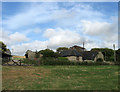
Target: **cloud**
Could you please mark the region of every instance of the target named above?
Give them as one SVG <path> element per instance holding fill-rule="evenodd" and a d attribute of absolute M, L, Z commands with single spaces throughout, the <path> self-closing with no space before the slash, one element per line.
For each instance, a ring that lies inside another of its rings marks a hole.
<path fill-rule="evenodd" d="M 24 42 L 31 40 L 23 34 L 22 34 L 18 32 L 17 32 L 10 34 L 10 32 L 8 31 L 2 31 L 1 29 L 0 33 L 2 33 L 2 37 L 1 35 L 0 40 L 2 41 L 9 46 L 13 44 Z"/>
<path fill-rule="evenodd" d="M 111 23 L 107 22 L 101 22 L 97 21 L 93 22 L 93 21 L 82 20 L 82 27 L 83 33 L 91 36 L 98 37 L 102 40 L 109 41 L 113 41 L 111 42 L 116 41 L 118 41 L 118 31 L 117 27 L 118 29 L 117 21 Z"/>
<path fill-rule="evenodd" d="M 48 46 L 52 48 L 54 48 L 60 46 L 70 46 L 74 44 L 81 44 L 85 39 L 79 34 L 73 31 L 66 29 L 57 28 L 55 29 L 47 29 L 44 34 L 44 36 L 48 38 Z"/>
<path fill-rule="evenodd" d="M 29 43 L 25 43 L 14 45 L 11 46 L 11 49 L 13 49 L 13 53 L 11 54 L 16 55 L 25 55 L 25 52 L 28 50 L 37 51 L 35 50 L 39 51 L 43 49 L 46 49 L 47 47 L 47 41 L 42 41 L 44 42 L 36 40 L 34 41 Z"/>
<path fill-rule="evenodd" d="M 10 35 L 9 37 L 12 41 L 17 42 L 21 42 L 28 41 L 30 39 L 28 38 L 24 35 L 18 32 L 14 32 L 16 33 Z"/>

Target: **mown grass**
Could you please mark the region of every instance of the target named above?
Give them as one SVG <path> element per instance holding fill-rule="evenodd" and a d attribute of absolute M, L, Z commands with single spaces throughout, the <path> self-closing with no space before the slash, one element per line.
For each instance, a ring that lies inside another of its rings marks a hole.
<path fill-rule="evenodd" d="M 3 73 L 2 86 L 3 90 L 118 90 L 118 66 L 113 66 L 107 65 L 103 66 L 104 65 L 100 66 L 3 66 Z"/>

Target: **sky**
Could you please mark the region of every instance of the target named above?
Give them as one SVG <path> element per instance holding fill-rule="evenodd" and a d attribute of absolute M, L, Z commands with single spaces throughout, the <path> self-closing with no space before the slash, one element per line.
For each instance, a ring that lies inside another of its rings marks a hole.
<path fill-rule="evenodd" d="M 92 48 L 109 48 L 113 49 L 113 44 L 117 45 L 116 46 L 116 50 L 118 47 L 118 3 L 116 2 L 2 2 L 2 29 L 0 30 L 0 34 L 2 31 L 2 36 L 0 36 L 0 40 L 2 40 L 12 52 L 12 54 L 17 55 L 24 55 L 26 51 L 26 50 L 39 51 L 47 48 L 51 49 L 55 51 L 58 47 L 70 47 L 75 45 L 82 46 L 83 41 L 85 43 L 85 47 L 88 51 Z"/>

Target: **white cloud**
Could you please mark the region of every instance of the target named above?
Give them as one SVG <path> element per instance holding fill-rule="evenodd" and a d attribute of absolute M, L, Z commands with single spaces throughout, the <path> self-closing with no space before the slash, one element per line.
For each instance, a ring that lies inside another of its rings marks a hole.
<path fill-rule="evenodd" d="M 60 28 L 55 28 L 57 29 L 47 29 L 44 34 L 44 36 L 48 38 L 49 39 L 48 42 L 48 46 L 52 48 L 54 48 L 60 46 L 70 46 L 76 44 L 81 44 L 85 39 L 79 34 L 73 31 L 69 30 L 65 29 L 67 30 L 64 30 Z"/>
<path fill-rule="evenodd" d="M 47 47 L 47 41 L 43 41 L 45 42 L 34 40 L 36 41 L 34 41 L 30 43 L 24 43 L 16 45 L 12 45 L 11 48 L 13 49 L 13 53 L 11 54 L 18 55 L 24 55 L 27 50 L 37 51 L 35 50 L 39 51 L 43 49 L 46 49 Z"/>
<path fill-rule="evenodd" d="M 96 37 L 96 36 L 100 38 L 99 40 L 112 41 L 110 42 L 118 41 L 118 31 L 117 27 L 118 29 L 117 21 L 113 22 L 114 23 L 105 22 L 101 22 L 97 21 L 95 22 L 83 20 L 82 23 L 82 29 L 85 34 Z"/>
<path fill-rule="evenodd" d="M 17 42 L 22 42 L 30 40 L 24 35 L 20 33 L 16 32 L 15 33 L 10 35 L 9 37 L 12 41 Z"/>
<path fill-rule="evenodd" d="M 1 42 L 2 41 L 9 46 L 16 43 L 24 42 L 30 40 L 30 39 L 25 36 L 25 35 L 18 32 L 16 32 L 12 34 L 9 33 L 11 32 L 6 31 L 2 31 L 1 29 L 0 33 L 1 31 L 2 35 L 0 38 Z"/>

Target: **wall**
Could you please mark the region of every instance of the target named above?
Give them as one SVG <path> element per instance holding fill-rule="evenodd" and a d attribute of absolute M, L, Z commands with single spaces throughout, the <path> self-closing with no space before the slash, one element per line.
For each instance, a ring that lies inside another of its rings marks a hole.
<path fill-rule="evenodd" d="M 95 58 L 94 61 L 97 62 L 95 61 L 99 58 L 103 59 L 104 62 L 104 54 L 103 56 L 102 52 L 99 52 Z"/>
<path fill-rule="evenodd" d="M 35 53 L 30 51 L 28 53 L 28 59 L 34 59 L 35 57 Z"/>
<path fill-rule="evenodd" d="M 83 61 L 81 56 L 79 56 L 79 60 L 77 60 L 77 57 L 75 56 L 69 56 L 65 58 L 68 58 L 68 60 L 73 61 L 79 61 L 82 62 Z"/>

